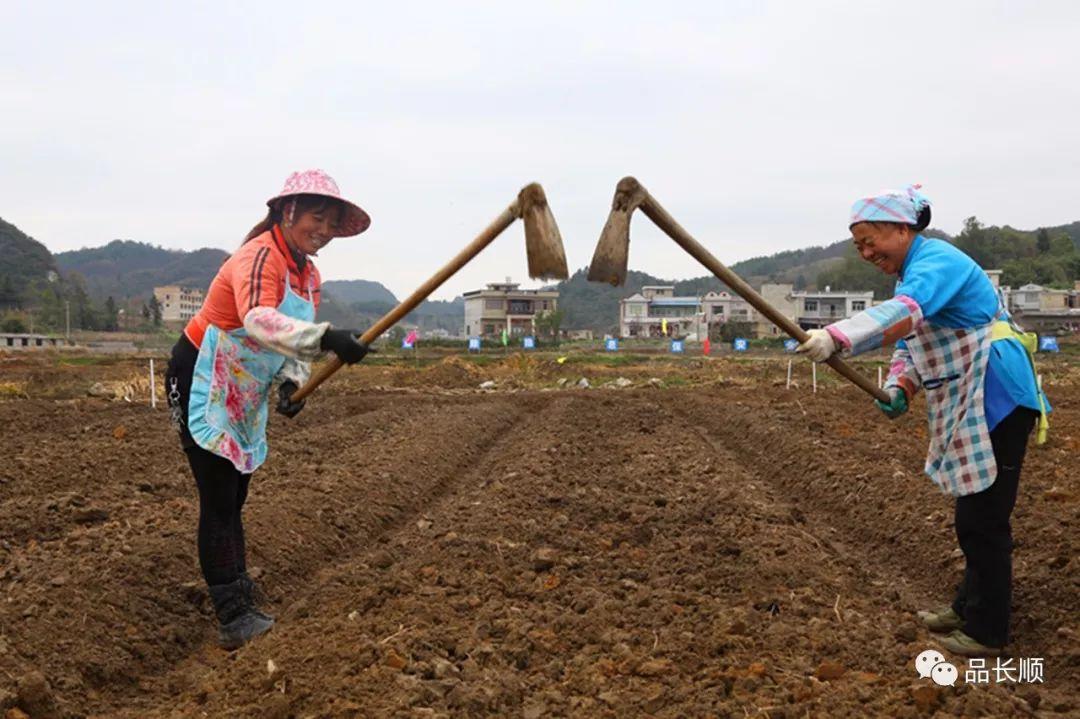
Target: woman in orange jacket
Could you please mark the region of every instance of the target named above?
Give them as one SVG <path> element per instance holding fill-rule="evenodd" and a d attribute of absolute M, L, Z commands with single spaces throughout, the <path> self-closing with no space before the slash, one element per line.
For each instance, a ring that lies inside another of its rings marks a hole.
<path fill-rule="evenodd" d="M 359 206 L 342 198 L 335 181 L 320 169 L 291 174 L 281 192 L 268 201 L 268 215 L 249 232 L 241 248 L 225 262 L 210 286 L 205 302 L 174 346 L 165 381 L 173 420 L 197 484 L 200 500 L 198 547 L 200 564 L 217 615 L 221 645 L 232 650 L 271 629 L 273 618 L 255 608 L 255 587 L 246 570 L 244 534 L 241 516 L 252 473 L 264 462 L 267 451 L 265 431 L 272 384 L 278 383 L 277 411 L 292 419 L 305 404 L 290 402 L 290 396 L 308 379 L 311 360 L 328 350 L 350 365 L 363 359 L 369 349 L 354 339 L 357 333 L 314 321 L 320 295 L 320 276 L 310 258 L 334 238 L 358 235 L 369 227 L 370 218 Z"/>

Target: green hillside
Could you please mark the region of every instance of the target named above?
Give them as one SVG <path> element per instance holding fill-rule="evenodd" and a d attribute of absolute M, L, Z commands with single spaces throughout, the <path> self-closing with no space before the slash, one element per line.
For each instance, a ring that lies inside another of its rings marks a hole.
<path fill-rule="evenodd" d="M 151 295 L 154 286 L 177 284 L 206 289 L 229 253 L 219 249 L 204 248 L 193 251 L 169 250 L 146 243 L 127 240 L 114 240 L 103 247 L 83 249 L 59 253 L 54 257 L 63 272 L 77 272 L 85 278 L 87 290 L 95 299 L 107 297 L 141 297 Z"/>
<path fill-rule="evenodd" d="M 399 301 L 390 290 L 377 281 L 361 280 L 328 280 L 323 283 L 324 296 L 332 296 L 335 301 L 348 305 L 355 303 L 379 302 L 394 305 Z"/>
<path fill-rule="evenodd" d="M 69 318 L 74 329 L 109 329 L 113 325 L 108 321 L 105 303 L 93 301 L 88 295 L 83 278 L 76 273 L 64 273 L 46 247 L 11 224 L 0 219 L 0 332 L 59 332 L 65 329 Z"/>
<path fill-rule="evenodd" d="M 48 282 L 50 272 L 54 273 L 52 278 L 57 279 L 58 268 L 50 252 L 44 245 L 21 231 L 15 226 L 0 219 L 0 310 L 12 309 L 24 305 L 35 286 Z"/>
<path fill-rule="evenodd" d="M 320 319 L 330 321 L 333 325 L 361 329 L 366 329 L 393 308 L 398 302 L 382 302 L 378 301 L 343 303 L 338 300 L 336 295 L 323 295 L 323 303 L 320 307 Z M 428 300 L 421 303 L 417 309 L 405 316 L 404 321 L 418 326 L 421 330 L 444 329 L 456 334 L 464 328 L 464 298 L 458 297 L 451 301 Z"/>
<path fill-rule="evenodd" d="M 661 279 L 640 271 L 630 270 L 624 286 L 614 287 L 605 283 L 595 283 L 587 281 L 587 268 L 582 268 L 573 273 L 571 277 L 554 286 L 559 292 L 559 309 L 564 313 L 562 327 L 569 329 L 591 329 L 602 332 L 611 332 L 617 329 L 620 300 L 640 291 L 644 285 L 676 284 L 672 281 Z"/>

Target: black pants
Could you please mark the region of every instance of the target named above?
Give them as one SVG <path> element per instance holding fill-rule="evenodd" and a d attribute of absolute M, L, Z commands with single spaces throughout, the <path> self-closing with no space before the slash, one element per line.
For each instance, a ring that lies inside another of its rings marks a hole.
<path fill-rule="evenodd" d="M 977 493 L 957 498 L 955 509 L 955 529 L 966 563 L 964 576 L 958 587 L 953 606 L 954 611 L 965 620 L 964 632 L 985 646 L 1002 647 L 1008 642 L 1012 580 L 1012 543 L 1010 517 L 1015 504 L 1021 470 L 1029 436 L 1039 415 L 1034 410 L 1019 407 L 998 423 L 990 435 L 998 471 L 997 478 L 989 488 Z"/>
<path fill-rule="evenodd" d="M 240 473 L 230 461 L 201 448 L 193 440 L 187 426 L 188 403 L 193 372 L 199 350 L 183 335 L 174 347 L 166 375 L 166 387 L 173 423 L 179 434 L 181 446 L 185 451 L 199 492 L 200 510 L 198 529 L 198 550 L 201 569 L 208 586 L 234 582 L 246 568 L 244 533 L 241 512 L 247 497 L 251 474 Z"/>

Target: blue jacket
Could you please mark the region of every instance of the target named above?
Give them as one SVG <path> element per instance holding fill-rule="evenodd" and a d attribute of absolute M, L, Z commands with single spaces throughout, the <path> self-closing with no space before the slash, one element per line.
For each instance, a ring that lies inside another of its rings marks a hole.
<path fill-rule="evenodd" d="M 921 307 L 924 320 L 938 326 L 958 329 L 987 324 L 998 316 L 1000 307 L 999 297 L 988 276 L 970 257 L 950 243 L 917 235 L 912 243 L 900 272 L 895 294 L 913 298 Z M 984 406 L 990 431 L 1018 406 L 1040 410 L 1036 378 L 1024 347 L 1015 338 L 993 342 L 986 376 Z M 1045 409 L 1051 410 L 1048 401 Z"/>

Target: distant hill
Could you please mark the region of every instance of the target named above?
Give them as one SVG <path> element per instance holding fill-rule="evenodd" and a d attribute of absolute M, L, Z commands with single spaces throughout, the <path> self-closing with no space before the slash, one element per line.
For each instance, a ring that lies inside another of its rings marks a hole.
<path fill-rule="evenodd" d="M 336 294 L 324 294 L 320 312 L 320 319 L 328 321 L 337 326 L 365 329 L 391 310 L 397 303 L 396 299 L 390 302 L 377 301 L 355 302 L 346 305 L 339 301 Z M 464 298 L 458 297 L 451 301 L 429 300 L 422 302 L 418 308 L 406 316 L 404 321 L 417 326 L 422 330 L 444 329 L 456 334 L 463 330 L 464 322 Z"/>
<path fill-rule="evenodd" d="M 359 280 L 331 280 L 323 283 L 323 304 L 320 308 L 320 316 L 336 325 L 364 329 L 371 325 L 396 306 L 399 300 L 390 290 L 377 281 Z M 451 301 L 425 300 L 419 307 L 404 318 L 405 322 L 418 326 L 421 330 L 444 329 L 457 333 L 462 330 L 464 323 L 464 301 L 461 296 Z"/>
<path fill-rule="evenodd" d="M 206 288 L 229 254 L 220 249 L 206 248 L 194 251 L 168 250 L 145 243 L 118 239 L 102 247 L 65 252 L 52 256 L 46 247 L 7 222 L 0 220 L 0 310 L 33 309 L 41 325 L 55 327 L 62 321 L 65 300 L 80 311 L 79 327 L 106 324 L 103 308 L 106 298 L 146 298 L 156 285 L 177 284 Z M 1031 281 L 1046 286 L 1069 287 L 1080 278 L 1080 222 L 1028 231 L 984 225 L 970 217 L 956 238 L 932 229 L 924 234 L 954 242 L 985 268 L 1003 269 L 1002 283 L 1016 287 Z M 765 282 L 789 282 L 797 288 L 872 289 L 879 299 L 891 294 L 894 281 L 857 257 L 848 238 L 826 245 L 756 257 L 729 265 L 733 271 L 756 288 Z M 649 284 L 672 284 L 679 295 L 698 295 L 726 288 L 710 274 L 683 280 L 670 280 L 631 270 L 624 288 L 586 282 L 584 268 L 554 287 L 560 291 L 564 327 L 611 331 L 618 321 L 618 302 Z M 325 282 L 321 316 L 337 325 L 365 328 L 399 302 L 392 292 L 379 282 L 364 280 L 335 280 Z M 464 300 L 459 297 L 452 301 L 426 301 L 405 320 L 424 329 L 443 328 L 458 332 L 464 323 Z"/>
<path fill-rule="evenodd" d="M 47 281 L 50 272 L 59 273 L 57 265 L 46 246 L 27 235 L 10 223 L 0 219 L 0 309 L 22 305 L 33 284 Z"/>
<path fill-rule="evenodd" d="M 332 296 L 335 301 L 348 305 L 359 302 L 364 303 L 375 302 L 393 305 L 399 301 L 390 290 L 377 281 L 359 280 L 329 280 L 324 282 L 322 287 L 324 296 Z"/>
<path fill-rule="evenodd" d="M 1080 251 L 1080 220 L 1072 223 L 1064 225 L 1046 228 L 1050 236 L 1063 234 L 1069 237 L 1073 242 L 1075 247 Z"/>
<path fill-rule="evenodd" d="M 94 298 L 148 296 L 156 285 L 178 284 L 206 289 L 229 254 L 220 249 L 204 248 L 192 251 L 169 250 L 146 243 L 127 240 L 114 240 L 103 247 L 83 249 L 59 253 L 54 257 L 63 272 L 77 272 L 85 279 L 87 292 Z"/>
<path fill-rule="evenodd" d="M 676 284 L 672 281 L 661 279 L 640 271 L 630 270 L 624 286 L 614 287 L 605 283 L 596 283 L 587 281 L 587 267 L 575 271 L 570 278 L 561 282 L 553 287 L 560 292 L 558 307 L 564 314 L 561 326 L 568 329 L 591 329 L 604 332 L 611 332 L 617 328 L 620 300 L 640 291 L 643 285 Z"/>

